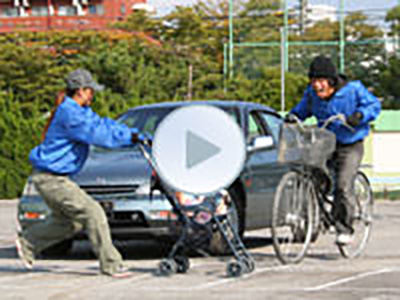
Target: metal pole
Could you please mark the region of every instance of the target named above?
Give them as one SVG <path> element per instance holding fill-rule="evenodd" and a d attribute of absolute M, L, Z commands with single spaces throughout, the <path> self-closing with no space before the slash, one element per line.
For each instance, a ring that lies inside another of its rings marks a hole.
<path fill-rule="evenodd" d="M 193 81 L 193 66 L 192 62 L 189 62 L 188 71 L 188 88 L 187 99 L 185 100 L 191 101 L 192 99 Z"/>
<path fill-rule="evenodd" d="M 285 48 L 286 44 L 285 35 L 285 30 L 284 28 L 280 28 L 281 38 L 281 112 L 284 112 L 285 110 L 285 74 L 286 68 L 285 70 L 286 62 L 285 64 L 286 59 L 285 58 L 286 54 L 286 50 Z"/>
<path fill-rule="evenodd" d="M 230 80 L 233 76 L 234 60 L 233 52 L 234 48 L 233 33 L 233 1 L 235 0 L 229 0 L 229 76 Z"/>
<path fill-rule="evenodd" d="M 284 34 L 283 32 L 284 38 L 284 53 L 285 57 L 284 62 L 284 67 L 285 71 L 288 71 L 289 69 L 289 53 L 288 34 L 288 1 L 286 0 L 284 0 Z"/>
<path fill-rule="evenodd" d="M 51 0 L 47 0 L 47 15 L 48 13 L 47 20 L 47 30 L 50 30 L 51 28 L 51 22 L 52 4 Z"/>
<path fill-rule="evenodd" d="M 344 74 L 345 68 L 345 27 L 344 8 L 344 0 L 341 0 L 340 3 L 340 72 Z"/>
<path fill-rule="evenodd" d="M 307 13 L 306 11 L 308 6 L 308 0 L 300 0 L 300 34 L 304 34 L 305 28 L 306 19 Z"/>
<path fill-rule="evenodd" d="M 223 80 L 224 92 L 226 92 L 226 84 L 228 68 L 227 59 L 228 45 L 225 43 L 224 42 L 223 49 L 224 49 L 223 52 L 224 61 L 223 70 Z"/>
<path fill-rule="evenodd" d="M 399 54 L 400 52 L 400 43 L 399 32 L 394 32 L 395 40 L 394 47 L 395 53 Z M 397 3 L 398 6 L 400 6 L 400 0 L 398 0 Z M 398 21 L 395 22 L 398 24 Z"/>

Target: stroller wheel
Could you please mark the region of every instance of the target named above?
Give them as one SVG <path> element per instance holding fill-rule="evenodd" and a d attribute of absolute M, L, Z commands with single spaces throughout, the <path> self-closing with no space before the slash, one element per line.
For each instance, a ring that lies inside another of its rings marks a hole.
<path fill-rule="evenodd" d="M 242 260 L 242 262 L 245 267 L 246 274 L 247 273 L 251 273 L 253 272 L 255 268 L 255 264 L 254 260 L 248 257 L 243 257 Z"/>
<path fill-rule="evenodd" d="M 246 266 L 240 261 L 232 261 L 228 263 L 227 268 L 227 272 L 228 276 L 233 277 L 239 277 L 244 274 Z"/>
<path fill-rule="evenodd" d="M 179 255 L 174 257 L 174 260 L 177 266 L 177 273 L 186 273 L 190 267 L 190 263 L 189 259 L 185 256 L 184 256 Z"/>
<path fill-rule="evenodd" d="M 169 276 L 178 272 L 178 266 L 174 259 L 163 259 L 159 264 L 159 270 L 160 274 L 165 276 Z"/>

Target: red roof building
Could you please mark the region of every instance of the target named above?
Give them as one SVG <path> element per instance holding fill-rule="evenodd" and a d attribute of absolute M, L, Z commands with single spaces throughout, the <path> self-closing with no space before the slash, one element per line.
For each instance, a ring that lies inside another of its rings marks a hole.
<path fill-rule="evenodd" d="M 0 0 L 0 32 L 25 31 L 65 30 L 88 29 L 101 29 L 106 28 L 108 24 L 126 18 L 134 9 L 134 5 L 144 4 L 147 0 Z"/>

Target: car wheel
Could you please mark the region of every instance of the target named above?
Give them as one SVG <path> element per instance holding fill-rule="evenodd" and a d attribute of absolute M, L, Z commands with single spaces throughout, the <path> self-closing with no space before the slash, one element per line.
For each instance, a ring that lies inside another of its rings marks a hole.
<path fill-rule="evenodd" d="M 226 222 L 228 218 L 234 229 L 239 235 L 242 239 L 244 231 L 244 215 L 243 200 L 239 197 L 240 193 L 233 189 L 229 190 L 229 194 L 231 206 L 229 208 L 227 216 L 222 222 Z M 209 246 L 209 253 L 216 255 L 223 255 L 230 254 L 231 250 L 224 237 L 220 231 L 216 228 L 212 235 Z M 227 234 L 229 239 L 231 239 L 233 234 L 230 230 Z"/>
<path fill-rule="evenodd" d="M 42 251 L 41 255 L 46 257 L 47 256 L 64 256 L 70 253 L 72 249 L 73 245 L 73 239 L 67 239 L 52 246 Z"/>

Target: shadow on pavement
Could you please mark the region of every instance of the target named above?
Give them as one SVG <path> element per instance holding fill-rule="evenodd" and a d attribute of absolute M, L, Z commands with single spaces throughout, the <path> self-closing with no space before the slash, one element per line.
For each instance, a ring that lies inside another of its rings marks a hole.
<path fill-rule="evenodd" d="M 136 260 L 159 259 L 167 257 L 173 245 L 173 242 L 142 241 L 138 241 L 116 241 L 114 244 L 126 260 Z M 96 258 L 91 249 L 91 245 L 88 241 L 84 240 L 82 241 L 75 241 L 72 250 L 65 254 L 55 254 L 39 255 L 36 259 L 51 260 L 57 259 L 68 260 L 94 260 Z M 272 242 L 270 238 L 246 237 L 244 240 L 245 247 L 249 250 L 253 252 L 253 255 L 259 258 L 264 257 L 269 257 L 272 255 L 270 254 L 252 251 L 268 246 L 272 246 Z M 16 248 L 13 246 L 0 248 L 0 259 L 8 259 L 17 258 Z M 190 252 L 190 257 L 201 257 L 202 255 L 196 253 Z M 230 258 L 229 254 L 220 258 Z"/>
<path fill-rule="evenodd" d="M 15 258 L 17 257 L 16 248 L 13 246 L 10 246 L 6 247 L 0 248 L 0 259 L 6 259 Z"/>

